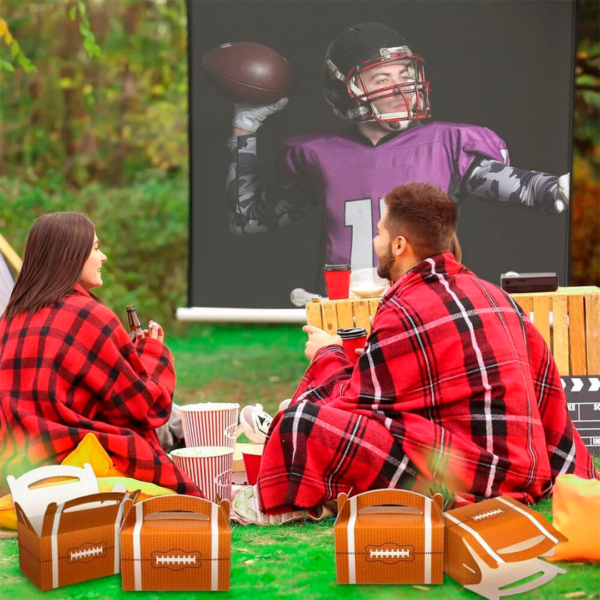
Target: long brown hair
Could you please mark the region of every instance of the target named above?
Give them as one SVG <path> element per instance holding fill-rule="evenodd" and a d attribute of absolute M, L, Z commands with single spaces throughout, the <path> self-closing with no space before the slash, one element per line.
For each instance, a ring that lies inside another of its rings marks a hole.
<path fill-rule="evenodd" d="M 455 258 L 456 262 L 462 263 L 462 249 L 456 232 L 453 234 L 451 251 Z"/>
<path fill-rule="evenodd" d="M 44 215 L 38 219 L 30 231 L 25 248 L 22 268 L 17 279 L 8 304 L 2 317 L 9 321 L 15 316 L 24 312 L 35 312 L 58 301 L 71 291 L 79 280 L 83 267 L 90 254 L 94 243 L 95 227 L 86 215 L 74 212 L 58 212 Z"/>

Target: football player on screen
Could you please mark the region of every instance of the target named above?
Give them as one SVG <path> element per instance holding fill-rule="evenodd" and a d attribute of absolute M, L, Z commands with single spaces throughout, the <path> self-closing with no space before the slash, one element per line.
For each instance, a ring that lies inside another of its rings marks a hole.
<path fill-rule="evenodd" d="M 264 187 L 258 175 L 256 132 L 268 116 L 284 108 L 287 98 L 270 105 L 235 104 L 232 136 L 229 140 L 230 162 L 227 178 L 227 188 L 230 228 L 235 234 L 255 234 L 281 227 L 302 217 L 312 205 L 321 204 L 324 210 L 325 264 L 349 263 L 353 270 L 374 267 L 372 239 L 383 205 L 383 195 L 398 184 L 409 182 L 432 183 L 444 189 L 458 203 L 467 195 L 486 200 L 535 208 L 550 214 L 559 214 L 567 209 L 569 200 L 569 174 L 560 177 L 511 167 L 505 143 L 493 132 L 483 127 L 454 123 L 430 121 L 429 84 L 425 77 L 424 60 L 412 52 L 403 36 L 386 26 L 376 23 L 360 23 L 340 32 L 327 49 L 323 70 L 325 98 L 337 116 L 356 125 L 346 134 L 316 133 L 292 137 L 284 142 L 278 183 Z"/>

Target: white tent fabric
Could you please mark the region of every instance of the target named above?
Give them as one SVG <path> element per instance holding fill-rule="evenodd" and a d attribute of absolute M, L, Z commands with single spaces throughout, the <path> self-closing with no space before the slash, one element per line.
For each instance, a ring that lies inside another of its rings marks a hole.
<path fill-rule="evenodd" d="M 3 254 L 0 251 L 0 315 L 3 313 L 5 308 L 8 303 L 14 284 L 14 279 Z"/>

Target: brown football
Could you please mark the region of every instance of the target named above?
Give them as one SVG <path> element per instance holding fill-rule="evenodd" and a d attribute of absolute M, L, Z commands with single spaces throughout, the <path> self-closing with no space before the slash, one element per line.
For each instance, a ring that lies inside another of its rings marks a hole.
<path fill-rule="evenodd" d="M 216 87 L 220 93 L 234 102 L 261 103 L 272 103 L 288 95 L 291 89 L 293 80 L 293 69 L 289 62 L 281 55 L 272 49 L 260 44 L 249 42 L 235 42 L 223 44 L 204 54 L 202 60 L 202 69 L 207 77 Z"/>

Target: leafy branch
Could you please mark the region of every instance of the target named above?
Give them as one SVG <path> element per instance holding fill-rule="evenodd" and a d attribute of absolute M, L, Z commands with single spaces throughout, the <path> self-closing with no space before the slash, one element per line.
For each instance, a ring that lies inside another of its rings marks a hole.
<path fill-rule="evenodd" d="M 95 34 L 92 30 L 90 22 L 87 13 L 87 8 L 84 0 L 75 0 L 69 11 L 69 18 L 73 21 L 77 20 L 78 13 L 80 22 L 79 29 L 81 35 L 83 39 L 83 46 L 85 50 L 90 57 L 97 57 L 101 56 L 102 51 L 96 40 Z"/>
<path fill-rule="evenodd" d="M 0 18 L 0 40 L 4 39 L 4 43 L 9 47 L 13 58 L 26 72 L 37 72 L 36 68 L 23 52 L 19 44 L 11 33 L 6 21 L 2 18 Z M 0 71 L 14 72 L 15 68 L 14 63 L 4 59 L 0 59 Z"/>

